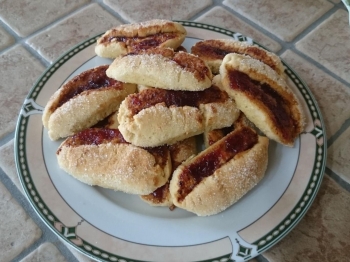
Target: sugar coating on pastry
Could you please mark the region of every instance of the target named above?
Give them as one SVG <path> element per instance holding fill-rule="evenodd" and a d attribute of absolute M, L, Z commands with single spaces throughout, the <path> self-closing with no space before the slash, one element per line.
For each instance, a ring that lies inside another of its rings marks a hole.
<path fill-rule="evenodd" d="M 106 76 L 106 70 L 109 65 L 104 65 L 83 72 L 70 80 L 53 94 L 45 107 L 42 118 L 43 124 L 48 131 L 50 139 L 55 140 L 66 137 L 84 129 L 92 126 L 100 121 L 118 109 L 121 102 L 127 95 L 136 91 L 136 85 L 124 83 L 117 81 Z"/>
<path fill-rule="evenodd" d="M 170 183 L 170 191 L 174 205 L 201 216 L 207 216 L 216 214 L 222 212 L 236 202 L 255 186 L 263 177 L 267 168 L 268 156 L 268 147 L 269 141 L 267 137 L 258 136 L 256 132 L 247 127 L 243 127 L 234 130 L 223 138 L 206 149 L 193 158 L 186 161 L 177 168 Z"/>
<path fill-rule="evenodd" d="M 235 101 L 238 107 L 254 125 L 262 131 L 267 137 L 287 146 L 293 146 L 296 137 L 304 130 L 305 122 L 305 117 L 300 103 L 283 78 L 268 66 L 261 62 L 248 56 L 235 54 L 226 55 L 220 68 L 220 72 L 223 88 Z"/>
<path fill-rule="evenodd" d="M 155 19 L 139 23 L 126 24 L 118 26 L 105 32 L 97 41 L 95 49 L 96 54 L 102 57 L 111 58 L 115 58 L 132 52 L 136 52 L 143 49 L 147 49 L 156 47 L 160 47 L 164 48 L 167 47 L 175 49 L 179 48 L 185 39 L 187 33 L 184 27 L 179 23 L 167 20 Z"/>
<path fill-rule="evenodd" d="M 132 194 L 148 194 L 166 183 L 170 175 L 171 167 L 170 153 L 167 147 L 163 147 L 146 149 L 137 147 L 126 142 L 120 133 L 117 129 L 95 128 L 86 129 L 66 139 L 60 146 L 56 153 L 59 166 L 70 175 L 84 183 L 91 185 L 95 185 Z"/>
<path fill-rule="evenodd" d="M 165 144 L 172 144 L 208 130 L 229 126 L 238 118 L 239 113 L 232 99 L 229 98 L 227 94 L 216 87 L 214 86 L 203 91 L 194 92 L 184 91 L 176 91 L 152 88 L 144 90 L 139 93 L 130 95 L 121 103 L 118 114 L 119 128 L 125 139 L 132 144 L 145 147 L 150 146 L 157 146 Z"/>
<path fill-rule="evenodd" d="M 131 54 L 121 57 L 117 57 L 110 66 L 106 72 L 109 77 L 123 82 L 155 87 L 165 89 L 191 91 L 200 91 L 210 87 L 211 86 L 212 74 L 209 68 L 205 62 L 196 56 L 185 52 L 175 52 L 171 49 L 158 48 L 154 48 L 135 54 Z"/>
<path fill-rule="evenodd" d="M 206 61 L 209 66 L 214 74 L 218 74 L 221 63 L 225 56 L 230 53 L 234 53 L 247 55 L 260 61 L 271 67 L 274 70 L 282 77 L 285 78 L 284 68 L 283 64 L 281 60 L 277 55 L 262 48 L 256 45 L 232 39 L 212 39 L 210 40 L 206 40 L 200 41 L 193 45 L 191 49 L 191 53 L 196 54 L 205 61 Z"/>

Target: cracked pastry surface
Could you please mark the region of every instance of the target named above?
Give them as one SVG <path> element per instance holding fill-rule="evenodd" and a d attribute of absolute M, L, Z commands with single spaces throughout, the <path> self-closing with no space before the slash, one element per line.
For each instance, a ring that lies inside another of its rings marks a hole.
<path fill-rule="evenodd" d="M 191 49 L 191 53 L 197 55 L 202 59 L 207 62 L 209 66 L 214 74 L 218 74 L 220 66 L 225 56 L 230 53 L 234 53 L 247 55 L 260 61 L 264 63 L 269 66 L 278 73 L 281 77 L 285 78 L 284 67 L 282 63 L 280 58 L 275 54 L 264 49 L 256 45 L 232 39 L 214 39 L 210 40 L 206 40 L 200 41 L 193 45 Z"/>
<path fill-rule="evenodd" d="M 179 23 L 167 20 L 155 19 L 139 23 L 126 24 L 118 26 L 105 32 L 97 41 L 95 52 L 98 56 L 109 58 L 114 58 L 144 49 L 147 49 L 157 47 L 168 47 L 174 49 L 179 48 L 187 35 L 185 28 Z"/>

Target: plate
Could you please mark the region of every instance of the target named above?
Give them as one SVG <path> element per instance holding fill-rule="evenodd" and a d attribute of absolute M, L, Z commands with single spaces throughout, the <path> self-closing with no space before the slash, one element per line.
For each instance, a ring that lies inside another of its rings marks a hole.
<path fill-rule="evenodd" d="M 48 227 L 64 241 L 91 258 L 103 261 L 243 261 L 253 258 L 271 247 L 284 237 L 301 219 L 311 205 L 321 184 L 326 162 L 326 137 L 322 117 L 318 106 L 308 87 L 288 65 L 284 63 L 289 85 L 300 100 L 306 114 L 307 122 L 306 130 L 298 138 L 293 148 L 286 147 L 271 141 L 269 148 L 269 162 L 266 174 L 262 181 L 239 201 L 223 212 L 209 217 L 200 217 L 178 208 L 172 211 L 165 207 L 151 207 L 144 203 L 139 197 L 83 184 L 63 172 L 58 166 L 55 153 L 61 141 L 51 141 L 42 126 L 41 120 L 43 108 L 50 97 L 64 82 L 83 71 L 102 64 L 111 63 L 111 60 L 97 57 L 94 52 L 97 35 L 81 43 L 62 56 L 45 71 L 35 84 L 25 100 L 18 119 L 15 137 L 15 156 L 19 177 L 26 195 L 35 210 Z M 194 43 L 202 39 L 233 38 L 237 40 L 258 44 L 248 37 L 222 28 L 195 22 L 179 21 L 185 26 L 188 35 L 183 45 L 189 50 Z"/>

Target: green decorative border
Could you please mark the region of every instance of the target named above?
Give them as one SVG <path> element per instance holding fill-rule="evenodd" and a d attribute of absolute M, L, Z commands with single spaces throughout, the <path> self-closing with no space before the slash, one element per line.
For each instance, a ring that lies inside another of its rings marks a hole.
<path fill-rule="evenodd" d="M 75 55 L 84 49 L 96 43 L 96 40 L 103 34 L 99 34 L 79 44 L 64 54 L 44 72 L 34 85 L 28 95 L 18 119 L 15 136 L 15 159 L 20 181 L 29 201 L 37 213 L 54 233 L 89 257 L 103 261 L 109 261 L 140 262 L 137 260 L 132 260 L 106 252 L 81 239 L 75 234 L 75 230 L 83 221 L 79 222 L 78 225 L 71 227 L 65 227 L 44 203 L 33 183 L 28 166 L 25 141 L 28 122 L 28 118 L 31 114 L 26 112 L 33 110 L 32 114 L 41 113 L 40 108 L 34 102 L 45 84 L 52 75 L 66 62 Z M 326 136 L 324 128 L 324 123 L 318 106 L 313 96 L 307 86 L 287 64 L 283 62 L 286 68 L 286 72 L 303 96 L 311 113 L 315 128 L 311 133 L 315 136 L 318 142 L 316 146 L 316 160 L 313 167 L 313 173 L 308 183 L 307 188 L 298 203 L 285 219 L 266 235 L 253 243 L 252 244 L 258 246 L 258 252 L 243 258 L 245 260 L 250 259 L 255 255 L 259 254 L 271 247 L 284 237 L 302 218 L 312 203 L 321 184 L 325 168 L 326 158 Z M 201 23 L 186 21 L 176 21 L 187 27 L 190 27 L 209 30 L 229 36 L 237 40 L 250 42 L 266 49 L 265 47 L 255 42 L 250 38 L 238 33 L 219 27 Z M 236 261 L 229 259 L 233 254 L 227 254 L 219 257 L 199 262 L 217 262 Z M 71 240 L 78 240 L 83 241 L 81 245 L 74 244 Z M 54 225 L 61 224 L 61 230 L 58 230 Z"/>

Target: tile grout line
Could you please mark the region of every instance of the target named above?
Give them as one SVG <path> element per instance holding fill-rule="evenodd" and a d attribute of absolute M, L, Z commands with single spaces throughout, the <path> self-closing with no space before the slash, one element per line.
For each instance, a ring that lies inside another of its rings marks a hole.
<path fill-rule="evenodd" d="M 17 188 L 1 168 L 0 171 L 0 180 L 8 190 L 17 203 L 24 209 L 26 213 L 33 221 L 41 231 L 42 234 L 40 238 L 20 252 L 12 261 L 20 261 L 25 257 L 35 251 L 40 246 L 45 243 L 51 243 L 58 249 L 60 254 L 68 261 L 78 261 L 71 251 L 64 245 L 62 240 L 49 228 L 44 223 L 33 208 L 28 200 Z M 21 37 L 14 32 L 7 24 L 0 19 L 0 26 L 2 26 L 6 32 L 14 38 L 15 42 L 7 47 L 0 51 L 0 55 L 17 46 L 21 46 L 27 50 L 32 55 L 46 68 L 50 66 L 49 62 L 28 44 L 25 42 L 30 38 L 46 30 L 52 26 L 64 20 L 92 4 L 88 3 L 68 13 L 46 25 L 25 37 Z M 15 130 L 0 139 L 0 146 L 2 146 L 15 138 Z"/>
<path fill-rule="evenodd" d="M 116 18 L 121 21 L 121 22 L 127 24 L 125 23 L 130 23 L 130 21 L 129 21 L 124 18 L 117 12 L 109 6 L 106 4 L 105 4 L 103 0 L 91 0 L 95 3 L 99 4 L 103 9 Z"/>
<path fill-rule="evenodd" d="M 325 175 L 327 175 L 333 179 L 338 185 L 348 192 L 350 192 L 350 184 L 346 181 L 343 179 L 332 170 L 330 168 L 326 167 L 325 171 Z"/>
<path fill-rule="evenodd" d="M 220 5 L 222 2 L 222 0 L 212 0 L 212 4 L 211 4 L 208 6 L 199 11 L 195 14 L 191 16 L 188 20 L 193 21 L 202 15 L 208 12 L 216 6 Z"/>
<path fill-rule="evenodd" d="M 223 0 L 220 5 L 219 3 L 217 6 L 222 8 L 232 14 L 238 18 L 243 22 L 254 28 L 256 30 L 275 41 L 282 47 L 283 45 L 283 40 L 282 40 L 275 35 L 271 33 L 262 27 L 257 24 L 253 21 L 249 19 L 232 8 L 232 7 L 224 5 Z M 278 54 L 279 54 L 280 51 L 279 51 L 275 53 Z"/>
<path fill-rule="evenodd" d="M 52 21 L 33 32 L 28 35 L 24 37 L 19 36 L 16 32 L 9 27 L 5 22 L 0 19 L 0 26 L 5 27 L 6 31 L 13 37 L 15 38 L 15 43 L 8 47 L 0 51 L 0 55 L 7 51 L 17 44 L 21 44 L 21 45 L 31 38 L 45 31 L 53 26 L 54 26 L 84 9 L 85 8 L 92 5 L 95 2 L 90 2 L 79 7 L 72 11 L 65 14 L 53 21 Z M 41 59 L 44 59 L 39 53 L 37 54 L 43 58 Z"/>
<path fill-rule="evenodd" d="M 338 11 L 342 6 L 343 8 L 342 3 L 337 3 L 339 4 L 336 4 L 322 16 L 313 23 L 302 32 L 294 38 L 290 45 L 287 45 L 287 49 L 285 50 L 290 50 L 296 53 L 307 61 L 315 66 L 319 69 L 325 72 L 332 77 L 343 84 L 348 87 L 350 87 L 350 84 L 345 80 L 331 71 L 323 65 L 312 58 L 305 53 L 297 49 L 296 44 L 323 23 Z"/>
<path fill-rule="evenodd" d="M 327 147 L 329 148 L 342 134 L 343 133 L 349 128 L 350 128 L 350 118 L 348 118 L 342 125 L 338 131 L 331 137 L 327 140 Z"/>
<path fill-rule="evenodd" d="M 34 251 L 40 246 L 45 243 L 51 243 L 60 250 L 60 253 L 69 261 L 76 261 L 74 256 L 67 248 L 65 249 L 61 247 L 60 248 L 54 243 L 58 241 L 62 242 L 58 236 L 48 227 L 45 224 L 40 217 L 39 217 L 27 198 L 16 186 L 12 181 L 0 167 L 0 180 L 8 191 L 10 192 L 11 196 L 17 203 L 25 212 L 27 216 L 31 218 L 35 224 L 41 231 L 41 236 L 29 246 L 20 252 L 12 261 L 14 262 L 19 261 Z"/>

